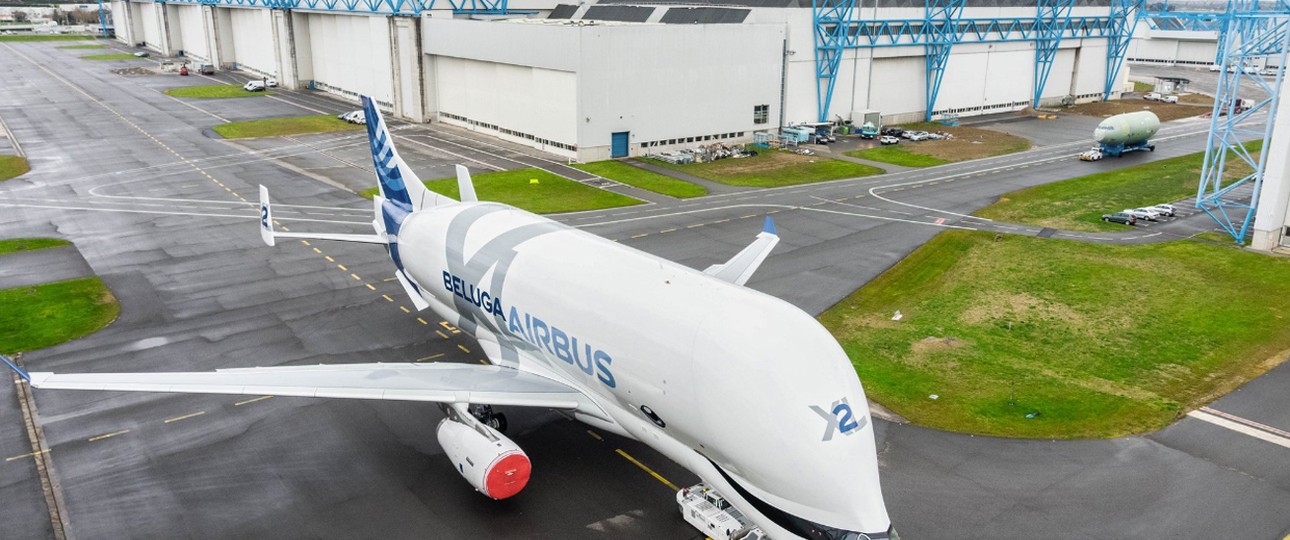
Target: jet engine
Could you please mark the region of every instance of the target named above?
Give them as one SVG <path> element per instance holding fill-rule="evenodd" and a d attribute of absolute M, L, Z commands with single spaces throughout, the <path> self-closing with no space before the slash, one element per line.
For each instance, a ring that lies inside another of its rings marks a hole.
<path fill-rule="evenodd" d="M 517 494 L 525 487 L 530 476 L 531 465 L 528 457 L 515 443 L 496 430 L 478 421 L 469 414 L 450 415 L 440 422 L 437 429 L 437 439 L 458 472 L 474 487 L 484 495 L 497 500 L 508 498 Z"/>

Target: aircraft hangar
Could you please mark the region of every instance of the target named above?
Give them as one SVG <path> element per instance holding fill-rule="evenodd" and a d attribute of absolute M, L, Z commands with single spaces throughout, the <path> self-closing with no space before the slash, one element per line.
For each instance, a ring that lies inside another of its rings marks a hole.
<path fill-rule="evenodd" d="M 843 16 L 801 0 L 707 0 L 680 4 L 647 0 L 607 0 L 573 5 L 547 0 L 487 3 L 229 0 L 164 2 L 113 1 L 120 41 L 278 80 L 287 88 L 311 87 L 350 97 L 368 93 L 399 119 L 455 124 L 573 159 L 588 161 L 710 142 L 749 142 L 757 132 L 773 133 L 786 124 L 822 121 L 858 121 L 878 115 L 887 123 L 1012 111 L 1070 100 L 1089 101 L 1118 96 L 1127 74 L 1119 65 L 1129 39 L 1124 8 L 1120 0 L 1067 0 L 1039 4 L 1017 0 L 963 0 L 938 8 L 910 0 L 860 0 Z"/>

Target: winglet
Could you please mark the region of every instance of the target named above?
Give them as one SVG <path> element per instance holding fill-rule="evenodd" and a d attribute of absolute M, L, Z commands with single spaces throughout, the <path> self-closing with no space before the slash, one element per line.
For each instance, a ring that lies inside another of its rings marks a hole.
<path fill-rule="evenodd" d="M 30 383 L 31 381 L 31 377 L 29 373 L 20 367 L 6 356 L 0 354 L 0 360 L 26 381 Z"/>
<path fill-rule="evenodd" d="M 775 235 L 777 235 L 777 231 L 772 217 L 767 216 L 764 223 L 763 232 Z"/>
<path fill-rule="evenodd" d="M 473 202 L 478 200 L 475 191 L 469 171 L 465 166 L 459 164 L 455 166 L 459 187 L 459 201 L 464 202 Z"/>
<path fill-rule="evenodd" d="M 260 231 L 261 237 L 265 244 L 269 246 L 274 246 L 275 244 L 271 210 L 268 190 L 265 186 L 261 185 L 259 187 L 260 211 Z"/>
<path fill-rule="evenodd" d="M 710 266 L 703 272 L 721 279 L 739 285 L 744 285 L 767 257 L 779 240 L 773 220 L 768 216 L 761 231 L 757 236 L 754 241 L 725 263 Z"/>

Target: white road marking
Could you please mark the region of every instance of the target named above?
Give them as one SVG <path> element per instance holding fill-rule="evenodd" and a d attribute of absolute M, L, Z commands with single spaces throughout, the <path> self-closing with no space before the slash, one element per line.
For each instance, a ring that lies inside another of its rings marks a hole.
<path fill-rule="evenodd" d="M 1187 416 L 1203 421 L 1258 439 L 1290 449 L 1290 433 L 1233 415 L 1205 407 L 1189 412 Z"/>

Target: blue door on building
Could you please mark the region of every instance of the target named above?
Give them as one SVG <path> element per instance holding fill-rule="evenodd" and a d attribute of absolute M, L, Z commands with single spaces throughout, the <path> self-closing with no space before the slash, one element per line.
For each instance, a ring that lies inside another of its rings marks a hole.
<path fill-rule="evenodd" d="M 629 132 L 616 132 L 612 134 L 611 157 L 616 158 L 625 157 L 628 155 L 629 141 Z"/>

